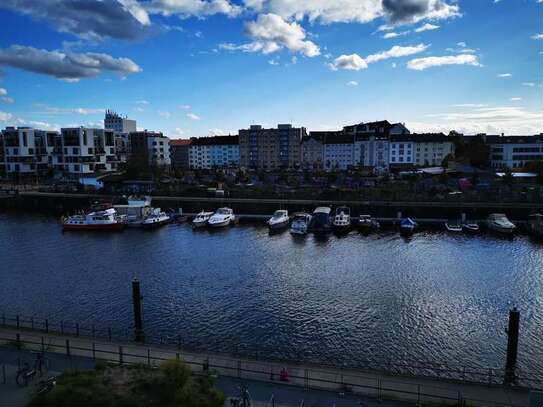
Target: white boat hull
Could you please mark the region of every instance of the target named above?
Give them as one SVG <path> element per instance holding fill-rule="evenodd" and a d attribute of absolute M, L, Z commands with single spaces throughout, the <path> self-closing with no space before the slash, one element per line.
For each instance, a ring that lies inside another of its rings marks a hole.
<path fill-rule="evenodd" d="M 213 228 L 218 228 L 225 227 L 230 225 L 232 220 L 230 218 L 223 221 L 217 222 L 208 222 L 208 225 Z"/>

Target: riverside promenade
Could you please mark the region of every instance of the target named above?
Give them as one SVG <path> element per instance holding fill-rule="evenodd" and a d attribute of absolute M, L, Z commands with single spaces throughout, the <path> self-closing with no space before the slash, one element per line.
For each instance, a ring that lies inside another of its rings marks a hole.
<path fill-rule="evenodd" d="M 110 341 L 96 338 L 56 334 L 22 328 L 1 327 L 0 332 L 0 346 L 8 348 L 41 351 L 76 359 L 84 359 L 120 364 L 142 363 L 156 367 L 165 360 L 177 358 L 184 360 L 195 373 L 209 373 L 222 378 L 231 378 L 271 384 L 286 388 L 298 388 L 307 392 L 327 390 L 350 396 L 368 397 L 378 400 L 400 400 L 419 405 L 496 406 L 530 406 L 530 396 L 535 397 L 528 389 L 516 387 L 507 387 L 495 384 L 489 385 L 449 380 L 442 380 L 410 376 L 399 376 L 376 372 L 360 371 L 300 364 L 251 360 L 227 355 L 191 352 L 178 347 L 149 345 L 126 341 Z M 289 373 L 285 380 L 281 380 L 280 373 L 283 369 Z M 0 360 L 0 364 L 7 362 Z"/>

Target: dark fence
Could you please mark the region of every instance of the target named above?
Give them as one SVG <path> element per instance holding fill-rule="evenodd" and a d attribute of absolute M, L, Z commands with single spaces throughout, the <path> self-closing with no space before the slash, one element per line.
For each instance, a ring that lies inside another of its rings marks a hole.
<path fill-rule="evenodd" d="M 443 380 L 477 383 L 491 386 L 504 384 L 505 368 L 458 365 L 430 362 L 413 361 L 398 363 L 387 361 L 367 361 L 357 362 L 356 366 L 348 367 L 360 371 L 376 372 L 395 375 L 405 375 Z M 85 325 L 71 322 L 52 320 L 45 318 L 16 315 L 9 315 L 2 313 L 0 317 L 1 326 L 26 329 L 47 333 L 78 337 L 90 338 L 110 342 L 134 342 L 134 332 L 129 329 L 123 330 Z M 175 335 L 161 336 L 145 333 L 145 344 L 169 347 L 200 353 L 207 351 L 199 349 L 189 349 L 183 342 L 181 336 Z M 528 372 L 517 368 L 516 375 L 516 384 L 529 388 L 543 388 L 543 372 Z M 305 365 L 321 368 L 337 369 L 338 366 L 320 364 L 316 365 L 304 362 Z M 270 363 L 284 362 L 285 363 L 300 364 L 300 361 L 276 360 L 269 359 Z M 244 355 L 232 354 L 231 357 L 240 358 Z"/>

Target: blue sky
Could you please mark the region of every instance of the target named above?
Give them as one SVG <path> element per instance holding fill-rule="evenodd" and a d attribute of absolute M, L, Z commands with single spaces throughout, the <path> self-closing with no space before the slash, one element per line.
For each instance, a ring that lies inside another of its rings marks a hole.
<path fill-rule="evenodd" d="M 174 138 L 234 132 L 251 124 L 270 126 L 289 122 L 313 130 L 336 129 L 349 124 L 383 119 L 404 122 L 414 131 L 450 131 L 526 134 L 543 133 L 543 0 L 236 0 L 2 0 L 0 7 L 1 36 L 0 43 L 0 125 L 28 125 L 45 129 L 74 125 L 100 126 L 104 109 L 112 109 L 136 119 L 140 128 L 159 130 Z"/>

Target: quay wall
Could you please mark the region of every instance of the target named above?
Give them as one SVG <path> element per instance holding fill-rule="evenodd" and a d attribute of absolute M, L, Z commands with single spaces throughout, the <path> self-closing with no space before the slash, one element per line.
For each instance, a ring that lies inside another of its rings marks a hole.
<path fill-rule="evenodd" d="M 444 202 L 358 201 L 337 201 L 278 199 L 217 198 L 209 197 L 153 196 L 153 205 L 166 210 L 172 209 L 176 210 L 180 208 L 186 213 L 194 213 L 204 210 L 213 211 L 219 207 L 226 206 L 232 207 L 236 213 L 251 215 L 271 214 L 278 209 L 288 209 L 291 213 L 302 211 L 312 212 L 316 206 L 330 206 L 334 207 L 345 205 L 351 207 L 352 215 L 356 217 L 360 214 L 370 214 L 376 217 L 387 218 L 396 218 L 400 211 L 402 215 L 421 219 L 428 218 L 457 218 L 464 212 L 469 219 L 486 219 L 490 213 L 501 212 L 505 213 L 513 220 L 526 220 L 531 213 L 543 212 L 543 203 L 475 202 L 448 201 Z M 12 198 L 0 200 L 0 208 L 8 208 L 26 211 L 50 213 L 59 215 L 69 213 L 82 208 L 87 208 L 94 202 L 101 200 L 117 202 L 122 202 L 123 198 L 107 195 L 52 193 L 32 192 L 21 192 Z"/>

